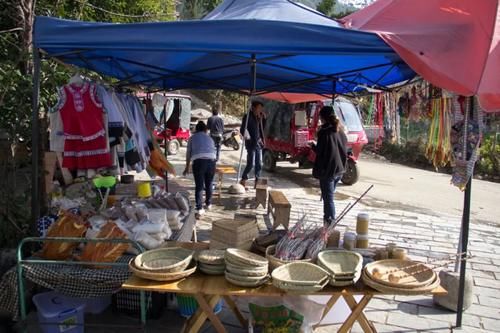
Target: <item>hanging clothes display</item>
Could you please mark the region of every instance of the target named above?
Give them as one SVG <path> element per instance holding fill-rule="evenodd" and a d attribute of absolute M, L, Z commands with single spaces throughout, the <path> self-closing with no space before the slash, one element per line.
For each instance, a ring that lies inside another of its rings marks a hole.
<path fill-rule="evenodd" d="M 434 98 L 431 102 L 433 115 L 430 127 L 426 152 L 426 156 L 436 169 L 446 166 L 450 162 L 451 156 L 451 143 L 450 139 L 451 121 L 451 113 L 452 99 L 448 98 Z"/>
<path fill-rule="evenodd" d="M 95 85 L 86 82 L 80 85 L 76 84 L 68 84 L 59 89 L 58 93 L 59 101 L 54 111 L 59 113 L 63 128 L 64 146 L 62 166 L 71 170 L 79 170 L 104 168 L 112 166 L 109 148 L 106 136 L 103 112 L 103 108 L 97 96 Z M 52 124 L 57 126 L 57 121 Z"/>
<path fill-rule="evenodd" d="M 133 95 L 117 92 L 112 88 L 86 81 L 70 83 L 58 89 L 58 104 L 49 112 L 50 150 L 63 153 L 63 167 L 82 174 L 86 171 L 105 169 L 109 172 L 123 174 L 130 170 L 140 172 L 146 169 L 150 162 L 151 153 L 154 148 L 151 132 L 147 127 L 144 107 L 137 97 Z M 156 170 L 163 170 L 172 166 L 166 166 L 166 160 L 161 160 L 162 169 L 157 166 Z"/>

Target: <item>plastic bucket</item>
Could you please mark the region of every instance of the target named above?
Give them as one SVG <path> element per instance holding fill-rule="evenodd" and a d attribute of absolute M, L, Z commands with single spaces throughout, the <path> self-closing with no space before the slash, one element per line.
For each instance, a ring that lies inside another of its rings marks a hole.
<path fill-rule="evenodd" d="M 190 296 L 178 294 L 176 296 L 177 300 L 178 308 L 180 315 L 187 318 L 192 316 L 195 313 L 199 306 L 196 300 L 193 296 Z M 214 314 L 219 314 L 222 310 L 222 300 L 220 300 L 214 307 Z"/>
<path fill-rule="evenodd" d="M 38 320 L 43 333 L 84 333 L 84 318 L 85 300 L 76 298 L 72 298 L 61 295 L 52 291 L 51 292 L 41 293 L 34 296 L 33 301 L 37 309 Z"/>
<path fill-rule="evenodd" d="M 147 182 L 141 182 L 137 184 L 137 193 L 139 198 L 144 198 L 151 197 L 152 193 L 151 183 Z"/>

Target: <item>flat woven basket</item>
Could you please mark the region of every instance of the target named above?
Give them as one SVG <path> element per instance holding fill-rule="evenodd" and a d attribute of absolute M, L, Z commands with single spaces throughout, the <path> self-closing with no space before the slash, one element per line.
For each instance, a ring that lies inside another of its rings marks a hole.
<path fill-rule="evenodd" d="M 275 252 L 276 245 L 272 245 L 268 247 L 267 248 L 265 252 L 266 253 L 266 257 L 269 261 L 269 265 L 271 273 L 274 269 L 275 269 L 286 264 L 294 262 L 311 262 L 312 264 L 312 259 L 308 258 L 309 259 L 293 260 L 283 260 L 278 258 L 274 256 Z"/>
<path fill-rule="evenodd" d="M 284 283 L 274 279 L 273 278 L 272 282 L 274 286 L 289 293 L 301 293 L 316 292 L 322 290 L 328 283 L 328 279 L 326 279 L 320 283 L 312 285 L 300 285 Z"/>
<path fill-rule="evenodd" d="M 248 251 L 234 248 L 230 248 L 226 250 L 225 257 L 226 260 L 238 265 L 244 266 L 263 267 L 267 267 L 269 263 L 267 259 L 263 257 Z"/>
<path fill-rule="evenodd" d="M 360 273 L 362 269 L 363 257 L 358 253 L 350 251 L 338 250 L 326 250 L 328 251 L 323 251 L 318 254 L 318 263 L 328 271 L 336 276 L 339 275 L 344 275 L 353 276 L 357 274 L 355 273 Z"/>
<path fill-rule="evenodd" d="M 171 248 L 163 248 L 147 251 L 137 256 L 134 260 L 135 267 L 136 267 L 144 271 L 166 273 L 183 271 L 190 263 L 193 257 L 194 251 L 193 251 L 178 247 L 173 247 Z"/>
<path fill-rule="evenodd" d="M 321 285 L 325 280 L 329 280 L 330 274 L 322 268 L 316 265 L 311 263 L 296 262 L 284 265 L 277 268 L 272 272 L 273 284 L 275 281 L 278 285 L 282 284 L 285 286 L 295 285 L 308 286 Z"/>
<path fill-rule="evenodd" d="M 435 280 L 436 274 L 432 269 L 422 263 L 408 260 L 390 259 L 373 262 L 365 266 L 366 273 L 372 280 L 380 284 L 386 285 L 390 287 L 401 288 L 416 288 L 425 286 Z M 396 277 L 400 277 L 400 279 L 396 282 L 389 281 L 389 277 L 391 274 Z M 382 276 L 379 276 L 374 272 L 378 272 Z"/>
<path fill-rule="evenodd" d="M 268 273 L 268 267 L 253 267 L 237 265 L 233 264 L 230 262 L 226 261 L 226 270 L 239 275 L 246 276 L 260 276 L 264 275 Z"/>
<path fill-rule="evenodd" d="M 223 250 L 202 250 L 197 254 L 195 259 L 201 263 L 215 265 L 219 264 L 220 265 L 224 265 L 225 261 L 225 251 Z"/>
<path fill-rule="evenodd" d="M 130 271 L 136 275 L 141 278 L 150 280 L 167 282 L 168 281 L 174 281 L 182 279 L 192 274 L 196 271 L 197 267 L 194 262 L 185 270 L 178 272 L 164 273 L 154 272 L 150 272 L 140 269 L 135 266 L 135 261 L 131 260 L 129 263 L 129 267 Z"/>
<path fill-rule="evenodd" d="M 254 288 L 262 285 L 266 283 L 269 279 L 269 277 L 266 277 L 260 280 L 256 281 L 248 281 L 234 280 L 227 276 L 224 278 L 231 283 L 237 286 L 244 287 L 252 287 Z"/>
<path fill-rule="evenodd" d="M 380 292 L 393 295 L 408 295 L 406 296 L 415 295 L 420 295 L 429 294 L 433 290 L 440 286 L 440 280 L 438 276 L 436 276 L 436 279 L 426 286 L 414 288 L 400 288 L 392 287 L 382 284 L 378 283 L 373 280 L 367 275 L 366 270 L 363 270 L 362 279 L 364 284 Z"/>

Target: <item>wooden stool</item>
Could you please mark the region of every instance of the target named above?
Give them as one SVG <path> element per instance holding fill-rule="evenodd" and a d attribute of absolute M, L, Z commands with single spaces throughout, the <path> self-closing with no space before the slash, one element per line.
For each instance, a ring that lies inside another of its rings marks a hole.
<path fill-rule="evenodd" d="M 219 202 L 220 203 L 221 196 L 222 192 L 222 183 L 224 174 L 236 174 L 237 172 L 233 166 L 227 165 L 218 165 L 220 166 L 216 166 L 216 172 L 218 176 L 218 183 L 217 181 L 218 192 L 217 194 Z"/>
<path fill-rule="evenodd" d="M 265 208 L 267 207 L 268 187 L 267 185 L 258 184 L 256 187 L 256 198 L 255 196 L 256 202 L 256 209 L 261 203 L 264 209 Z"/>
<path fill-rule="evenodd" d="M 290 217 L 291 205 L 285 196 L 281 191 L 269 191 L 268 211 L 268 215 L 272 215 L 273 219 L 273 225 L 272 229 L 274 230 L 281 224 L 288 230 L 289 221 Z"/>
<path fill-rule="evenodd" d="M 260 178 L 258 178 L 257 185 L 268 185 L 268 178 L 262 177 Z"/>

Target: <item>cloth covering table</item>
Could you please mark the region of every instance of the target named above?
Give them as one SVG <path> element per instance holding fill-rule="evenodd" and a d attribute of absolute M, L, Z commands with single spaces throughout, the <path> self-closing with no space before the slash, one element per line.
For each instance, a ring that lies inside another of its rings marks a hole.
<path fill-rule="evenodd" d="M 185 279 L 173 282 L 162 282 L 146 280 L 132 275 L 122 286 L 126 290 L 168 292 L 193 295 L 199 303 L 199 307 L 196 313 L 187 320 L 183 332 L 194 333 L 199 332 L 206 319 L 210 320 L 215 329 L 219 333 L 227 332 L 221 321 L 213 312 L 213 308 L 222 298 L 244 328 L 248 327 L 247 319 L 242 315 L 232 297 L 239 296 L 279 297 L 287 294 L 270 283 L 256 288 L 248 288 L 235 286 L 225 280 L 224 276 L 210 276 L 199 273 L 195 274 Z M 383 294 L 366 286 L 360 281 L 354 286 L 343 288 L 325 287 L 322 291 L 314 293 L 296 293 L 292 295 L 329 295 L 330 299 L 326 305 L 322 317 L 323 319 L 339 299 L 343 298 L 351 309 L 351 313 L 337 332 L 349 332 L 355 321 L 359 323 L 365 333 L 377 332 L 375 328 L 362 312 L 374 296 Z M 433 294 L 447 294 L 446 290 L 440 287 L 431 292 Z M 363 295 L 359 302 L 355 301 L 354 295 Z"/>

